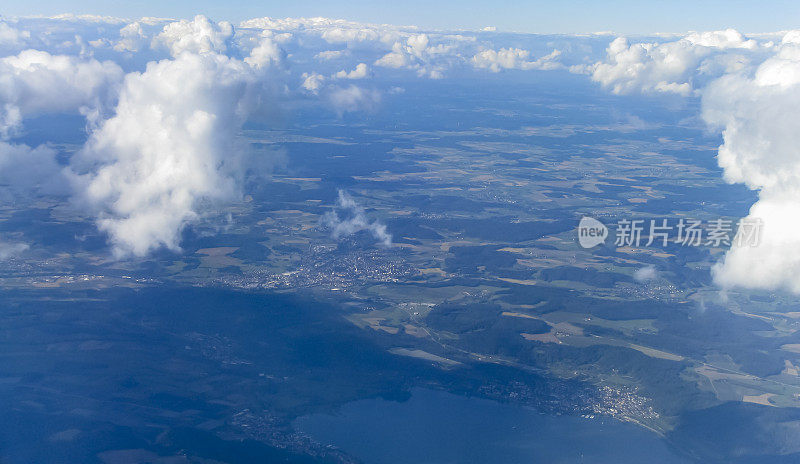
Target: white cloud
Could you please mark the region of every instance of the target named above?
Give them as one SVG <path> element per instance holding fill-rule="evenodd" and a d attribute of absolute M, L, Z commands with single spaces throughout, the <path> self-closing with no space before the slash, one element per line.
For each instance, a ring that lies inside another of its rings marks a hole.
<path fill-rule="evenodd" d="M 145 46 L 147 45 L 147 37 L 143 30 L 142 25 L 138 22 L 133 22 L 123 27 L 120 31 L 120 40 L 112 47 L 119 52 L 137 52 Z"/>
<path fill-rule="evenodd" d="M 615 94 L 624 94 L 634 92 L 651 92 L 655 91 L 676 93 L 687 96 L 693 90 L 686 72 L 697 67 L 697 57 L 694 52 L 695 48 L 673 43 L 661 46 L 654 44 L 629 44 L 625 38 L 617 38 L 607 47 L 608 59 L 605 63 L 597 63 L 591 71 L 592 79 L 611 89 Z"/>
<path fill-rule="evenodd" d="M 642 93 L 672 93 L 686 96 L 690 95 L 703 85 L 703 78 L 718 77 L 721 73 L 730 71 L 730 65 L 741 69 L 748 64 L 747 58 L 760 49 L 756 41 L 747 39 L 737 31 L 730 29 L 723 31 L 693 33 L 679 40 L 662 43 L 629 43 L 627 39 L 620 37 L 611 42 L 607 50 L 606 60 L 587 67 L 581 66 L 572 67 L 574 72 L 588 72 L 593 79 L 617 94 Z M 723 53 L 728 54 L 728 58 L 715 62 L 718 56 Z M 737 56 L 731 63 L 730 56 Z M 705 76 L 709 73 L 720 73 L 715 75 Z"/>
<path fill-rule="evenodd" d="M 109 61 L 102 62 L 73 56 L 53 55 L 46 52 L 34 50 L 27 50 L 16 55 L 0 59 L 0 122 L 0 138 L 8 138 L 18 130 L 24 118 L 50 113 L 68 113 L 80 111 L 87 115 L 100 113 L 115 99 L 119 83 L 122 79 L 123 71 L 118 65 Z"/>
<path fill-rule="evenodd" d="M 88 14 L 82 14 L 64 13 L 51 16 L 48 18 L 54 20 L 76 22 L 82 22 L 104 24 L 116 24 L 125 23 L 124 19 L 118 17 L 98 15 Z"/>
<path fill-rule="evenodd" d="M 388 247 L 392 245 L 392 236 L 388 233 L 385 225 L 377 221 L 370 222 L 367 218 L 364 209 L 356 203 L 350 195 L 343 191 L 339 190 L 337 202 L 335 209 L 325 214 L 322 219 L 322 224 L 332 229 L 332 236 L 337 239 L 363 231 L 367 231 L 371 233 L 376 240 L 383 246 Z M 344 217 L 340 217 L 341 212 Z"/>
<path fill-rule="evenodd" d="M 658 272 L 654 266 L 646 266 L 635 271 L 633 277 L 638 282 L 644 282 L 649 281 L 654 279 L 658 276 Z"/>
<path fill-rule="evenodd" d="M 352 45 L 363 42 L 390 41 L 394 40 L 401 34 L 416 30 L 412 27 L 403 27 L 384 25 L 367 24 L 344 20 L 319 17 L 309 18 L 288 18 L 282 19 L 265 17 L 251 19 L 241 23 L 241 28 L 252 28 L 277 31 L 300 32 L 318 37 L 329 43 L 345 43 Z"/>
<path fill-rule="evenodd" d="M 203 16 L 197 16 L 191 21 L 183 20 L 170 23 L 163 30 L 154 40 L 157 44 L 161 44 L 168 48 L 174 57 L 184 52 L 199 53 L 225 53 L 233 36 L 233 28 L 231 24 L 224 21 L 215 24 Z"/>
<path fill-rule="evenodd" d="M 728 182 L 742 183 L 759 192 L 759 199 L 750 209 L 748 220 L 764 222 L 759 246 L 733 246 L 715 269 L 715 278 L 720 285 L 765 288 L 784 288 L 800 293 L 800 187 L 800 133 L 795 112 L 800 105 L 800 44 L 794 44 L 790 37 L 781 47 L 777 54 L 761 64 L 753 75 L 734 74 L 723 77 L 713 83 L 703 92 L 703 117 L 711 126 L 722 130 L 724 142 L 719 149 L 718 161 Z"/>
<path fill-rule="evenodd" d="M 326 50 L 318 53 L 313 57 L 317 60 L 327 61 L 337 59 L 343 58 L 349 56 L 350 54 L 349 50 L 345 49 L 343 50 Z"/>
<path fill-rule="evenodd" d="M 759 46 L 755 40 L 749 40 L 739 32 L 733 29 L 729 29 L 721 31 L 697 32 L 690 34 L 683 39 L 696 46 L 707 47 L 719 49 L 755 49 Z"/>
<path fill-rule="evenodd" d="M 462 58 L 454 52 L 464 39 L 460 36 L 447 36 L 439 37 L 440 42 L 434 44 L 429 34 L 410 34 L 404 41 L 395 41 L 390 52 L 375 61 L 375 65 L 390 68 L 404 68 L 416 70 L 418 75 L 436 79 L 442 78 L 446 69 L 452 67 L 454 63 L 461 62 Z"/>
<path fill-rule="evenodd" d="M 150 62 L 142 72 L 131 72 L 122 79 L 113 116 L 99 122 L 83 149 L 71 159 L 68 171 L 77 203 L 86 207 L 95 215 L 98 228 L 106 232 L 117 256 L 142 256 L 161 246 L 178 251 L 182 228 L 204 216 L 204 208 L 237 199 L 242 178 L 248 167 L 246 148 L 239 144 L 237 137 L 245 120 L 257 110 L 262 110 L 269 99 L 269 69 L 280 65 L 286 55 L 267 32 L 250 42 L 256 44 L 243 59 L 227 57 L 234 29 L 227 23 L 216 24 L 199 15 L 192 21 L 178 21 L 167 24 L 154 40 L 156 44 L 165 46 L 174 58 Z M 129 25 L 130 35 L 139 37 L 140 27 Z M 37 89 L 26 102 L 42 97 L 42 92 Z"/>
<path fill-rule="evenodd" d="M 273 66 L 278 66 L 282 64 L 286 55 L 283 49 L 275 42 L 271 36 L 267 35 L 262 37 L 258 45 L 252 49 L 250 56 L 246 57 L 244 61 L 252 66 L 256 68 L 261 68 Z"/>
<path fill-rule="evenodd" d="M 555 61 L 561 53 L 557 49 L 549 54 L 533 61 L 530 60 L 530 52 L 526 50 L 515 48 L 504 48 L 496 51 L 491 49 L 481 51 L 472 58 L 472 64 L 477 68 L 488 69 L 493 72 L 498 72 L 504 69 L 512 69 L 529 70 L 533 69 L 546 70 L 557 69 L 564 66 Z"/>
<path fill-rule="evenodd" d="M 350 112 L 357 112 L 361 111 L 370 112 L 374 112 L 377 108 L 381 101 L 381 95 L 377 90 L 366 89 L 353 85 L 345 87 L 331 86 L 326 95 L 329 105 L 340 115 Z"/>
<path fill-rule="evenodd" d="M 326 78 L 320 74 L 312 72 L 313 73 L 304 73 L 302 76 L 303 80 L 302 87 L 306 90 L 314 94 L 318 93 L 324 84 Z"/>
<path fill-rule="evenodd" d="M 30 32 L 25 30 L 20 30 L 8 24 L 7 22 L 0 20 L 0 47 L 16 46 L 23 43 L 30 38 Z"/>
<path fill-rule="evenodd" d="M 251 102 L 258 101 L 255 68 L 242 61 L 210 52 L 207 47 L 181 46 L 176 59 L 150 63 L 144 73 L 132 73 L 126 77 L 115 115 L 99 127 L 73 164 L 79 197 L 96 210 L 98 227 L 108 233 L 117 256 L 142 256 L 161 246 L 178 251 L 180 234 L 185 225 L 201 217 L 200 202 L 227 202 L 238 195 L 238 182 L 241 175 L 243 150 L 236 144 L 236 135 L 247 116 L 252 111 Z M 187 43 L 178 37 L 177 43 Z"/>
<path fill-rule="evenodd" d="M 330 43 L 342 43 L 355 42 L 374 41 L 380 39 L 380 34 L 372 28 L 348 28 L 334 27 L 324 31 L 322 34 L 323 39 Z"/>
<path fill-rule="evenodd" d="M 401 68 L 411 66 L 412 62 L 411 55 L 405 52 L 404 46 L 400 42 L 396 42 L 393 46 L 392 51 L 383 56 L 375 62 L 375 65 L 393 68 Z"/>
<path fill-rule="evenodd" d="M 369 70 L 368 66 L 364 63 L 359 63 L 356 68 L 351 71 L 342 70 L 334 74 L 331 78 L 338 79 L 353 79 L 353 80 L 365 78 L 369 76 Z"/>

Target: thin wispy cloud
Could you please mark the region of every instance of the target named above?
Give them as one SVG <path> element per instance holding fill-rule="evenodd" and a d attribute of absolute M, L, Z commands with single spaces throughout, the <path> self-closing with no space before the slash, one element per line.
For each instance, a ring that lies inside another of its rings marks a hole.
<path fill-rule="evenodd" d="M 347 193 L 339 189 L 337 201 L 335 208 L 324 215 L 321 220 L 322 224 L 331 229 L 332 238 L 339 239 L 353 235 L 359 232 L 366 231 L 370 233 L 377 241 L 381 245 L 385 247 L 391 246 L 392 242 L 392 236 L 387 230 L 387 226 L 376 220 L 370 221 L 367 217 L 365 210 Z"/>

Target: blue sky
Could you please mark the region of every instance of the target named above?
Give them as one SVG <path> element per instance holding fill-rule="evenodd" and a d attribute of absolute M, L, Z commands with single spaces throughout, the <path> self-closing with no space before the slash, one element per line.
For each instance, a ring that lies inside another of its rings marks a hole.
<path fill-rule="evenodd" d="M 763 1 L 715 0 L 636 1 L 632 0 L 586 1 L 522 1 L 495 0 L 490 2 L 470 0 L 455 1 L 417 0 L 355 0 L 345 1 L 299 0 L 291 1 L 195 0 L 110 2 L 106 0 L 73 1 L 43 0 L 30 0 L 0 7 L 0 14 L 7 16 L 71 13 L 88 13 L 128 17 L 153 16 L 183 18 L 202 12 L 214 19 L 237 21 L 253 17 L 324 16 L 370 22 L 417 25 L 431 28 L 452 29 L 461 28 L 474 29 L 494 25 L 501 31 L 538 32 L 542 33 L 611 31 L 629 34 L 657 32 L 684 32 L 690 30 L 709 30 L 733 27 L 744 32 L 762 32 L 800 28 L 800 2 L 780 0 Z"/>

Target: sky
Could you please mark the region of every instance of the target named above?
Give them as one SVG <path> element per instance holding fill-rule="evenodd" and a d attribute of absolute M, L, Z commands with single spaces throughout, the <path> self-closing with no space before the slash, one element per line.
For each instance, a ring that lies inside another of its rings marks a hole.
<path fill-rule="evenodd" d="M 751 33 L 793 29 L 800 25 L 800 2 L 781 0 L 752 1 L 726 0 L 685 0 L 663 1 L 647 0 L 571 1 L 512 1 L 506 0 L 482 1 L 470 0 L 452 1 L 409 0 L 399 1 L 369 0 L 329 1 L 317 0 L 274 1 L 230 0 L 184 0 L 166 1 L 144 0 L 111 3 L 105 0 L 72 1 L 46 0 L 29 0 L 0 7 L 0 16 L 50 15 L 64 13 L 94 14 L 132 18 L 151 16 L 174 18 L 189 18 L 200 12 L 216 20 L 239 21 L 256 17 L 306 17 L 321 16 L 366 22 L 417 26 L 436 29 L 478 29 L 492 25 L 500 31 L 539 33 L 579 33 L 609 31 L 625 34 L 644 34 L 658 32 L 683 32 L 732 28 Z"/>

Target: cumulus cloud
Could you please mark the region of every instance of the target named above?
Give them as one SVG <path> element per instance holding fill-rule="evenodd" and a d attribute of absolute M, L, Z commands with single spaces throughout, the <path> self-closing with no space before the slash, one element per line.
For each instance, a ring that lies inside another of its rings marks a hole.
<path fill-rule="evenodd" d="M 334 74 L 332 77 L 336 79 L 362 79 L 368 77 L 369 73 L 369 67 L 364 63 L 359 63 L 356 68 L 350 71 L 342 70 Z"/>
<path fill-rule="evenodd" d="M 20 45 L 30 38 L 30 32 L 25 30 L 20 30 L 8 24 L 7 22 L 0 20 L 0 47 L 7 47 Z"/>
<path fill-rule="evenodd" d="M 369 89 L 354 85 L 342 86 L 335 84 L 336 80 L 348 80 L 362 79 L 370 74 L 365 64 L 361 64 L 351 71 L 343 70 L 334 74 L 329 78 L 315 72 L 305 73 L 301 76 L 302 81 L 301 88 L 310 95 L 316 96 L 341 117 L 345 113 L 364 112 L 370 113 L 376 111 L 382 100 L 381 93 L 374 89 Z"/>
<path fill-rule="evenodd" d="M 73 56 L 53 55 L 47 52 L 34 50 L 26 50 L 16 55 L 0 59 L 0 137 L 8 138 L 18 131 L 24 118 L 53 113 L 70 113 L 80 111 L 89 117 L 103 112 L 116 97 L 119 83 L 122 79 L 123 71 L 117 64 L 109 61 L 102 62 Z"/>
<path fill-rule="evenodd" d="M 94 59 L 51 54 L 43 51 L 26 50 L 18 54 L 0 59 L 0 181 L 4 195 L 38 194 L 63 195 L 68 193 L 66 180 L 56 159 L 57 151 L 46 145 L 33 147 L 8 142 L 21 131 L 24 119 L 46 114 L 83 113 L 91 126 L 113 105 L 123 73 L 119 66 L 109 61 L 101 62 Z"/>
<path fill-rule="evenodd" d="M 214 23 L 204 16 L 198 15 L 192 21 L 184 20 L 173 22 L 164 27 L 163 31 L 154 39 L 155 42 L 168 48 L 174 57 L 184 52 L 199 53 L 223 53 L 227 51 L 230 41 L 233 36 L 233 27 L 230 23 L 223 21 L 218 23 Z"/>
<path fill-rule="evenodd" d="M 694 45 L 719 49 L 723 50 L 728 49 L 754 49 L 758 48 L 758 43 L 754 40 L 745 38 L 741 33 L 733 29 L 718 31 L 694 32 L 685 37 L 684 40 Z"/>
<path fill-rule="evenodd" d="M 733 246 L 715 269 L 716 280 L 722 285 L 767 288 L 785 288 L 800 293 L 800 161 L 800 130 L 795 113 L 800 104 L 800 41 L 795 42 L 793 34 L 788 34 L 776 55 L 761 63 L 753 75 L 741 74 L 728 75 L 714 82 L 703 93 L 703 118 L 712 126 L 722 130 L 724 143 L 719 149 L 718 161 L 728 182 L 743 183 L 759 193 L 759 198 L 749 211 L 748 221 L 764 221 L 759 246 Z"/>
<path fill-rule="evenodd" d="M 311 73 L 305 73 L 301 76 L 303 80 L 302 88 L 314 94 L 318 93 L 323 86 L 325 81 L 325 77 L 317 73 L 313 72 Z"/>
<path fill-rule="evenodd" d="M 390 52 L 375 61 L 375 65 L 390 68 L 405 68 L 415 70 L 418 75 L 436 79 L 444 77 L 444 71 L 452 65 L 454 61 L 459 61 L 460 57 L 456 54 L 452 53 L 457 46 L 464 38 L 460 36 L 449 36 L 440 38 L 440 42 L 435 44 L 427 33 L 409 35 L 404 41 L 395 41 Z"/>
<path fill-rule="evenodd" d="M 389 247 L 392 243 L 392 236 L 388 233 L 385 225 L 377 221 L 370 222 L 367 218 L 364 209 L 359 205 L 355 201 L 351 196 L 342 190 L 339 190 L 338 197 L 335 209 L 325 214 L 322 218 L 321 223 L 332 230 L 332 237 L 338 240 L 343 237 L 352 235 L 362 231 L 368 231 L 382 246 Z"/>
<path fill-rule="evenodd" d="M 275 41 L 270 35 L 265 35 L 260 40 L 257 46 L 252 49 L 250 55 L 244 59 L 246 63 L 258 69 L 281 65 L 285 58 L 286 53 Z"/>
<path fill-rule="evenodd" d="M 124 26 L 120 31 L 120 38 L 113 46 L 114 50 L 121 52 L 137 52 L 145 46 L 147 45 L 147 37 L 143 29 L 141 24 L 137 21 Z"/>
<path fill-rule="evenodd" d="M 571 69 L 575 72 L 585 72 L 591 75 L 592 79 L 617 94 L 641 93 L 671 93 L 686 96 L 691 94 L 706 81 L 723 73 L 741 69 L 749 64 L 748 57 L 759 50 L 759 45 L 753 40 L 747 39 L 740 33 L 734 30 L 719 31 L 691 34 L 679 40 L 660 43 L 629 43 L 625 37 L 616 38 L 608 47 L 606 60 L 589 66 L 576 66 Z M 717 61 L 717 57 L 723 53 L 728 56 Z"/>
<path fill-rule="evenodd" d="M 230 201 L 238 196 L 238 186 L 245 169 L 243 147 L 238 145 L 236 136 L 247 118 L 263 100 L 259 83 L 264 69 L 280 55 L 267 38 L 243 61 L 219 53 L 230 34 L 226 25 L 208 25 L 206 18 L 197 18 L 192 22 L 181 22 L 167 26 L 159 41 L 168 36 L 174 59 L 149 63 L 143 73 L 132 73 L 126 76 L 115 115 L 102 123 L 72 164 L 78 197 L 96 212 L 98 227 L 108 234 L 117 256 L 143 256 L 159 246 L 178 251 L 181 229 L 201 216 L 200 204 Z"/>
<path fill-rule="evenodd" d="M 78 176 L 84 199 L 99 211 L 98 227 L 108 233 L 118 255 L 143 256 L 155 248 L 163 246 L 175 250 L 179 249 L 179 235 L 184 226 L 198 217 L 197 206 L 200 199 L 225 201 L 235 197 L 239 164 L 235 155 L 240 147 L 234 146 L 235 136 L 246 115 L 247 79 L 250 74 L 243 63 L 220 55 L 181 53 L 177 59 L 151 63 L 144 73 L 128 75 L 115 116 L 105 122 L 92 136 L 82 153 L 78 167 L 90 166 L 89 171 Z"/>
<path fill-rule="evenodd" d="M 533 69 L 546 70 L 558 69 L 563 66 L 556 61 L 561 52 L 556 50 L 536 60 L 530 60 L 530 52 L 526 50 L 515 48 L 504 48 L 499 50 L 494 50 L 490 49 L 481 51 L 472 58 L 473 65 L 477 68 L 488 69 L 493 72 L 499 72 L 504 69 L 512 69 L 529 70 Z"/>
<path fill-rule="evenodd" d="M 485 42 L 478 42 L 478 36 L 487 36 L 478 32 L 453 34 L 437 31 L 422 31 L 414 27 L 366 24 L 323 18 L 290 18 L 284 19 L 258 18 L 243 22 L 241 26 L 251 29 L 258 29 L 275 33 L 279 31 L 290 32 L 300 37 L 307 43 L 313 43 L 317 39 L 329 44 L 344 44 L 347 48 L 340 50 L 325 50 L 315 53 L 314 60 L 321 61 L 377 54 L 371 63 L 378 67 L 393 69 L 406 69 L 414 71 L 418 76 L 432 78 L 443 78 L 449 69 L 470 64 L 470 59 L 492 44 Z M 546 59 L 538 63 L 519 64 L 519 69 L 537 69 L 554 67 L 551 59 Z"/>

